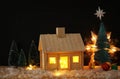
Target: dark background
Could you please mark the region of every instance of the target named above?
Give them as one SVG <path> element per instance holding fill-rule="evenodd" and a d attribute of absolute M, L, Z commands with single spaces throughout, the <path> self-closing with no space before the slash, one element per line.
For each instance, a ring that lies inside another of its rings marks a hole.
<path fill-rule="evenodd" d="M 31 41 L 34 40 L 36 45 L 37 46 L 38 46 L 39 38 L 40 34 L 48 34 L 55 33 L 56 26 L 57 27 L 65 27 L 66 33 L 73 33 L 78 32 L 76 33 L 81 33 L 83 40 L 90 37 L 90 32 L 91 30 L 95 32 L 96 33 L 98 32 L 100 21 L 94 14 L 98 8 L 98 6 L 106 12 L 106 13 L 102 19 L 102 20 L 104 23 L 106 30 L 112 32 L 112 34 L 111 38 L 113 39 L 117 39 L 118 41 L 117 46 L 120 46 L 120 35 L 119 28 L 120 24 L 119 21 L 120 15 L 120 10 L 118 2 L 114 0 L 80 0 L 76 2 L 74 1 L 76 0 L 71 0 L 65 1 L 67 0 L 61 1 L 62 0 L 58 1 L 59 0 L 53 1 L 50 0 L 46 1 L 40 1 L 42 0 L 37 1 L 33 0 L 33 1 L 25 1 L 19 0 L 21 1 L 9 1 L 8 4 L 4 5 L 5 9 L 3 7 L 2 15 L 1 15 L 3 18 L 1 22 L 1 26 L 3 29 L 1 33 L 1 44 L 0 65 L 7 65 L 7 63 L 8 55 L 12 40 L 15 40 L 18 46 L 19 51 L 22 48 L 27 56 L 30 45 Z M 3 26 L 2 24 L 3 22 Z"/>

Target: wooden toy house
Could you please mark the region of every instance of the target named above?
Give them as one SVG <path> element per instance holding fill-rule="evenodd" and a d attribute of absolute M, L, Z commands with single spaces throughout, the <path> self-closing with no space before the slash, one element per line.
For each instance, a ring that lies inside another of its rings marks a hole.
<path fill-rule="evenodd" d="M 39 44 L 38 49 L 40 53 L 40 67 L 43 69 L 51 70 L 58 69 L 71 69 L 69 70 L 76 69 L 82 69 L 84 64 L 84 53 L 85 49 L 83 41 L 81 36 L 80 33 L 65 33 L 65 28 L 63 27 L 57 27 L 56 30 L 56 34 L 40 34 Z"/>

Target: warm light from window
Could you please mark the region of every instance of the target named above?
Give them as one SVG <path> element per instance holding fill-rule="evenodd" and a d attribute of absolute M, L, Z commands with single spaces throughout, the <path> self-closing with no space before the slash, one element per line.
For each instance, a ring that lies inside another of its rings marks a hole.
<path fill-rule="evenodd" d="M 79 63 L 79 56 L 73 56 L 73 63 Z"/>
<path fill-rule="evenodd" d="M 49 64 L 56 64 L 56 57 L 49 57 Z"/>
<path fill-rule="evenodd" d="M 57 77 L 58 77 L 63 75 L 67 72 L 63 70 L 55 70 L 54 72 L 53 70 L 53 75 Z"/>
<path fill-rule="evenodd" d="M 60 57 L 60 67 L 61 69 L 68 68 L 68 57 L 66 56 L 62 57 Z"/>

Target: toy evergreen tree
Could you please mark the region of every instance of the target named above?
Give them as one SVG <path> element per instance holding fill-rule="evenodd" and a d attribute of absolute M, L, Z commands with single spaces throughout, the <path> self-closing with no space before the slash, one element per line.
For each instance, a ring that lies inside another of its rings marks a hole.
<path fill-rule="evenodd" d="M 34 40 L 32 40 L 29 51 L 28 58 L 28 63 L 32 65 L 39 65 L 40 61 L 39 63 L 39 54 L 36 46 Z"/>
<path fill-rule="evenodd" d="M 18 57 L 19 55 L 17 45 L 15 41 L 16 40 L 13 40 L 10 48 L 8 59 L 8 66 L 17 66 L 18 64 Z"/>
<path fill-rule="evenodd" d="M 98 51 L 95 52 L 95 59 L 98 63 L 99 61 L 99 64 L 101 64 L 105 62 L 111 62 L 109 52 L 108 54 L 108 50 L 110 47 L 109 42 L 107 38 L 106 32 L 104 26 L 103 22 L 102 24 L 101 22 L 99 32 L 98 31 L 98 36 L 96 44 Z"/>
<path fill-rule="evenodd" d="M 20 52 L 18 60 L 18 66 L 26 66 L 27 65 L 25 53 L 24 52 L 22 48 L 20 51 Z"/>

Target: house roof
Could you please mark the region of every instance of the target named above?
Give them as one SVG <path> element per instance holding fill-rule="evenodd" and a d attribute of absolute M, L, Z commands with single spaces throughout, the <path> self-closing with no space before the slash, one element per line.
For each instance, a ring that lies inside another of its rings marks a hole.
<path fill-rule="evenodd" d="M 38 49 L 40 51 L 41 50 L 45 52 L 60 52 L 64 51 L 62 52 L 68 51 L 72 51 L 70 52 L 75 51 L 84 51 L 85 50 L 83 41 L 81 36 L 80 33 L 69 33 L 64 35 L 66 36 L 62 38 L 56 36 L 58 35 L 54 34 L 41 34 L 40 37 Z"/>

